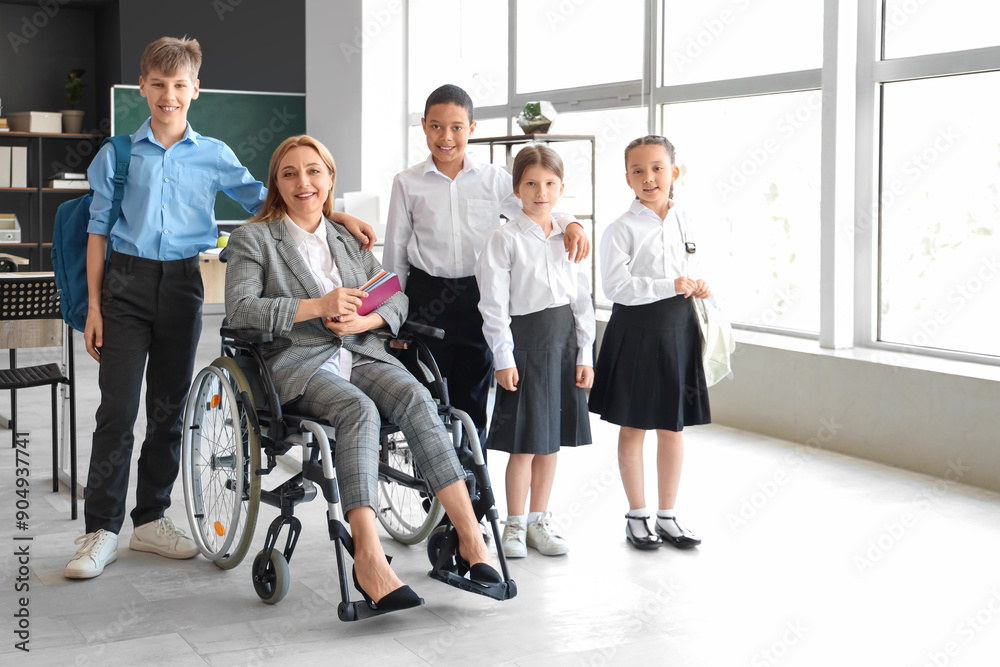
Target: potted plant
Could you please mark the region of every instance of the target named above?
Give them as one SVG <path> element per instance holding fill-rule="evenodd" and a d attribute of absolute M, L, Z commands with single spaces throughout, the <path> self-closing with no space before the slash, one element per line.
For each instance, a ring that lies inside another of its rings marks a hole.
<path fill-rule="evenodd" d="M 84 85 L 82 81 L 82 76 L 86 71 L 82 69 L 73 69 L 68 75 L 64 83 L 67 98 L 70 104 L 70 109 L 61 111 L 62 115 L 62 129 L 63 133 L 80 133 L 82 129 L 84 111 L 75 108 L 82 98 Z"/>

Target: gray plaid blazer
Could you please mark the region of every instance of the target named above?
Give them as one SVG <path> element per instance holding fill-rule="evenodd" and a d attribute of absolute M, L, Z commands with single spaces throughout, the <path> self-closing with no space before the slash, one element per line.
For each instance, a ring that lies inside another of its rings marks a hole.
<path fill-rule="evenodd" d="M 282 220 L 270 223 L 250 223 L 242 225 L 233 232 L 223 253 L 226 264 L 226 313 L 229 327 L 272 333 L 275 341 L 263 346 L 263 352 L 272 374 L 281 403 L 289 403 L 302 395 L 308 382 L 324 363 L 342 346 L 348 350 L 402 367 L 399 361 L 386 351 L 384 342 L 371 332 L 339 337 L 327 329 L 320 318 L 294 323 L 299 299 L 321 297 L 320 290 Z M 382 268 L 371 252 L 361 250 L 359 242 L 342 226 L 325 219 L 328 243 L 345 287 L 359 287 Z M 408 298 L 401 292 L 392 296 L 375 310 L 395 335 L 408 314 Z"/>

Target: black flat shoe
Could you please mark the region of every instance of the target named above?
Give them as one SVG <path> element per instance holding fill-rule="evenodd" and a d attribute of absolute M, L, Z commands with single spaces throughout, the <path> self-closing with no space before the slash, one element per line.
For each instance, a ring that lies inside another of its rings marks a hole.
<path fill-rule="evenodd" d="M 470 567 L 467 561 L 463 558 L 459 552 L 457 555 L 459 575 L 463 575 L 468 572 L 470 580 L 477 583 L 484 584 L 497 584 L 502 582 L 503 578 L 497 570 L 484 562 L 478 563 Z"/>
<path fill-rule="evenodd" d="M 491 566 L 485 563 L 478 563 L 470 567 L 469 575 L 471 580 L 478 583 L 489 584 L 497 584 L 502 582 L 503 580 L 499 572 Z"/>
<path fill-rule="evenodd" d="M 689 549 L 697 546 L 701 544 L 702 540 L 688 530 L 681 527 L 675 517 L 668 519 L 664 519 L 673 521 L 675 525 L 681 531 L 681 535 L 676 537 L 672 536 L 665 530 L 661 528 L 658 522 L 655 522 L 654 527 L 657 535 L 677 548 L 682 549 Z"/>
<path fill-rule="evenodd" d="M 629 520 L 634 518 L 626 515 L 626 536 L 629 542 L 636 548 L 642 550 L 651 550 L 659 548 L 663 543 L 661 539 L 650 531 L 645 518 L 642 519 L 646 530 L 646 535 L 642 536 L 637 536 L 632 532 Z"/>
<path fill-rule="evenodd" d="M 359 583 L 356 573 L 356 569 L 352 565 L 352 572 L 355 588 L 362 594 L 368 607 L 373 611 L 386 612 L 398 611 L 423 605 L 425 601 L 415 593 L 408 585 L 404 585 L 383 596 L 377 603 L 363 590 Z"/>

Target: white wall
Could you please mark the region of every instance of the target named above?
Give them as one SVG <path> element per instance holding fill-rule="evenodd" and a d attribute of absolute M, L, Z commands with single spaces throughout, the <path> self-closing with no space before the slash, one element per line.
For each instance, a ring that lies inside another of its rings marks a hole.
<path fill-rule="evenodd" d="M 1000 492 L 1000 383 L 995 376 L 999 369 L 948 361 L 911 358 L 899 355 L 886 361 L 884 353 L 861 350 L 820 350 L 814 341 L 782 342 L 782 347 L 772 347 L 773 338 L 757 334 L 757 343 L 741 343 L 734 364 L 735 379 L 726 380 L 710 390 L 712 416 L 714 422 L 953 480 Z"/>
<path fill-rule="evenodd" d="M 322 141 L 330 150 L 337 165 L 336 196 L 361 189 L 362 141 L 362 56 L 356 42 L 363 25 L 363 9 L 361 0 L 306 0 L 306 95 L 307 133 Z"/>

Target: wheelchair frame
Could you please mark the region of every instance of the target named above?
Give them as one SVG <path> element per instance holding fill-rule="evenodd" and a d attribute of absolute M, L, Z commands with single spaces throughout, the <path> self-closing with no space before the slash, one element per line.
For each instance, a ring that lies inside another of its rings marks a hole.
<path fill-rule="evenodd" d="M 334 543 L 341 594 L 337 616 L 346 622 L 383 614 L 363 601 L 352 601 L 344 550 L 353 557 L 354 546 L 341 509 L 334 461 L 335 429 L 310 418 L 284 413 L 260 346 L 272 340 L 272 335 L 221 328 L 223 355 L 197 374 L 186 404 L 182 464 L 186 506 L 193 535 L 203 554 L 223 569 L 233 568 L 244 559 L 253 537 L 259 501 L 278 508 L 281 513 L 269 525 L 263 547 L 253 561 L 252 574 L 255 591 L 265 603 L 276 604 L 286 595 L 290 579 L 289 566 L 302 526 L 294 514 L 295 506 L 322 494 L 328 505 L 327 518 L 329 537 Z M 468 567 L 458 556 L 457 534 L 436 498 L 416 471 L 401 470 L 390 465 L 390 454 L 399 443 L 397 427 L 383 423 L 380 435 L 379 473 L 380 499 L 390 505 L 375 512 L 394 540 L 413 545 L 429 535 L 427 550 L 432 566 L 428 576 L 458 588 L 500 600 L 514 598 L 517 585 L 510 578 L 498 527 L 498 517 L 478 433 L 469 415 L 448 405 L 447 386 L 425 344 L 414 333 L 441 338 L 444 331 L 407 321 L 396 339 L 387 330 L 376 333 L 408 353 L 399 359 L 438 399 L 438 408 L 467 473 L 467 482 L 477 519 L 489 518 L 503 579 L 501 583 L 480 583 L 463 576 Z M 381 490 L 392 485 L 414 491 L 425 515 L 413 531 Z M 302 470 L 271 490 L 261 490 L 261 479 L 277 466 L 277 458 L 296 446 L 303 447 Z M 395 531 L 388 522 L 388 512 L 399 517 L 402 528 Z M 281 530 L 287 526 L 284 547 L 278 547 Z M 266 456 L 266 468 L 261 465 L 261 452 Z"/>

